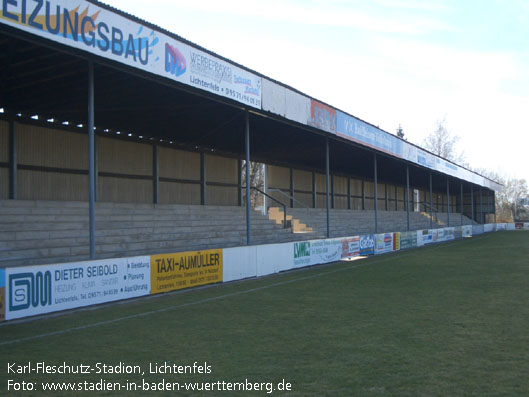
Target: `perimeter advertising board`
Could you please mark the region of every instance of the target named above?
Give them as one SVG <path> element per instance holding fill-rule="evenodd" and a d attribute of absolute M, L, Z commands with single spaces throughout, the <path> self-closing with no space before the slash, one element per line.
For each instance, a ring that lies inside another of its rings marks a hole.
<path fill-rule="evenodd" d="M 484 232 L 484 226 L 482 225 L 473 225 L 472 228 L 472 235 L 476 235 L 483 234 Z"/>
<path fill-rule="evenodd" d="M 355 236 L 353 237 L 341 239 L 342 245 L 342 256 L 341 254 L 342 259 L 345 258 L 349 258 L 359 256 L 360 250 L 360 238 L 359 236 Z"/>
<path fill-rule="evenodd" d="M 6 279 L 6 307 L 5 318 L 8 320 L 113 301 L 148 295 L 150 287 L 150 281 L 149 256 L 125 258 L 69 263 L 54 265 L 45 265 L 7 268 L 5 273 Z"/>
<path fill-rule="evenodd" d="M 463 225 L 465 226 L 461 226 L 462 237 L 468 237 L 472 236 L 472 232 L 473 230 L 472 225 Z"/>
<path fill-rule="evenodd" d="M 293 243 L 294 250 L 293 254 L 294 258 L 294 268 L 337 261 L 342 259 L 342 239 L 323 239 L 321 240 L 315 240 Z"/>
<path fill-rule="evenodd" d="M 5 320 L 5 271 L 4 269 L 0 269 L 0 322 Z"/>
<path fill-rule="evenodd" d="M 425 229 L 423 230 L 417 230 L 417 246 L 421 246 L 435 242 L 434 241 L 434 237 L 432 231 L 432 230 Z"/>
<path fill-rule="evenodd" d="M 394 251 L 393 250 L 393 233 L 384 233 L 382 234 L 377 234 L 375 237 L 376 241 L 375 248 L 375 254 L 382 254 L 390 252 Z"/>
<path fill-rule="evenodd" d="M 400 235 L 400 248 L 401 250 L 413 248 L 417 247 L 417 232 L 413 232 L 409 231 L 411 232 L 401 232 Z"/>
<path fill-rule="evenodd" d="M 360 250 L 359 255 L 363 256 L 368 255 L 374 255 L 375 251 L 375 235 L 373 234 L 369 234 L 367 235 L 362 235 L 359 240 Z"/>
<path fill-rule="evenodd" d="M 41 1 L 3 0 L 0 22 L 26 32 L 148 72 L 173 80 L 192 87 L 225 97 L 255 108 L 261 108 L 261 78 L 215 56 L 195 48 L 147 26 L 133 21 L 117 13 L 84 0 L 53 0 Z"/>
<path fill-rule="evenodd" d="M 151 294 L 161 293 L 186 288 L 220 282 L 223 280 L 223 253 L 222 249 L 212 249 L 214 250 L 195 251 L 154 255 L 150 256 L 151 271 Z"/>

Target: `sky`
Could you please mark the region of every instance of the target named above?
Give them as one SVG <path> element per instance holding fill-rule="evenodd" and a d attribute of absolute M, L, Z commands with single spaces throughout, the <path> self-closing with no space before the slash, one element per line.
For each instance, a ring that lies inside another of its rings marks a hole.
<path fill-rule="evenodd" d="M 464 153 L 466 161 L 473 168 L 483 168 L 510 178 L 523 178 L 529 181 L 529 25 L 529 1 L 525 0 L 205 0 L 198 1 L 162 0 L 105 0 L 104 2 L 164 28 L 190 41 L 351 114 L 392 133 L 401 125 L 408 140 L 422 146 L 424 138 L 435 129 L 438 120 L 445 120 L 445 126 L 452 135 L 460 137 L 456 147 Z"/>

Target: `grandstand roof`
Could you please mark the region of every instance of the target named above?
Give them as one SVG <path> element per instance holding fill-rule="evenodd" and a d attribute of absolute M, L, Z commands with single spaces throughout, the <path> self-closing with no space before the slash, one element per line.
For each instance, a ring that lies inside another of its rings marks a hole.
<path fill-rule="evenodd" d="M 451 184 L 458 179 L 495 190 L 502 189 L 498 183 L 418 147 L 351 115 L 201 47 L 146 21 L 97 1 L 79 0 L 73 9 L 66 0 L 55 0 L 50 7 L 39 7 L 40 2 L 28 3 L 24 10 L 21 2 L 5 2 L 0 17 L 0 63 L 2 71 L 0 98 L 0 107 L 27 117 L 35 115 L 59 125 L 64 124 L 85 126 L 87 121 L 87 58 L 95 60 L 96 120 L 97 132 L 142 141 L 156 140 L 164 144 L 195 150 L 203 150 L 243 156 L 244 108 L 250 111 L 252 159 L 318 170 L 324 168 L 325 154 L 322 144 L 325 137 L 331 137 L 331 169 L 336 173 L 363 176 L 373 174 L 372 151 L 382 154 L 378 170 L 379 178 L 386 181 L 403 180 L 406 164 L 416 165 L 410 168 L 412 182 L 427 185 L 428 169 L 452 177 Z M 446 185 L 445 179 L 436 177 L 439 189 Z"/>

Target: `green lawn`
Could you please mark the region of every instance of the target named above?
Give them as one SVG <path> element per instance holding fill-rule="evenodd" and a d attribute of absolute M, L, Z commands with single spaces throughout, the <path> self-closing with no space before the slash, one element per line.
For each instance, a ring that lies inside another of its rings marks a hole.
<path fill-rule="evenodd" d="M 36 389 L 41 389 L 41 382 L 65 381 L 76 382 L 107 380 L 114 382 L 159 382 L 163 379 L 170 382 L 272 382 L 275 386 L 284 379 L 292 385 L 288 395 L 440 395 L 529 395 L 529 231 L 495 233 L 389 255 L 304 269 L 268 277 L 172 294 L 21 323 L 0 326 L 0 394 L 7 392 L 8 380 L 34 382 Z M 47 365 L 112 364 L 138 365 L 146 374 L 72 374 L 8 374 L 8 363 L 25 364 L 45 361 Z M 149 363 L 189 364 L 208 362 L 211 374 L 148 374 Z M 226 392 L 203 392 L 202 395 L 234 395 Z M 54 393 L 48 395 L 78 395 L 72 392 Z M 134 393 L 122 391 L 122 395 L 142 394 L 139 390 Z M 107 395 L 120 394 L 110 390 Z"/>

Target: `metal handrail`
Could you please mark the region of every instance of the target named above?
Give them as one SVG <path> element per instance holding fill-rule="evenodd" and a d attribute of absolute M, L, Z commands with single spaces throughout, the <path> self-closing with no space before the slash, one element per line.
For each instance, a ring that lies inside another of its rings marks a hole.
<path fill-rule="evenodd" d="M 260 193 L 272 200 L 276 202 L 283 207 L 284 214 L 284 218 L 283 221 L 284 228 L 287 228 L 287 212 L 286 210 L 287 206 L 275 198 L 271 196 L 265 192 L 256 187 L 252 186 L 250 188 L 251 190 L 255 190 Z M 246 186 L 242 186 L 243 189 L 246 189 Z"/>
<path fill-rule="evenodd" d="M 292 196 L 286 193 L 280 189 L 276 188 L 271 188 L 273 189 L 268 189 L 269 192 L 277 192 L 290 199 L 297 203 L 303 208 L 311 208 L 300 201 L 296 199 Z"/>

